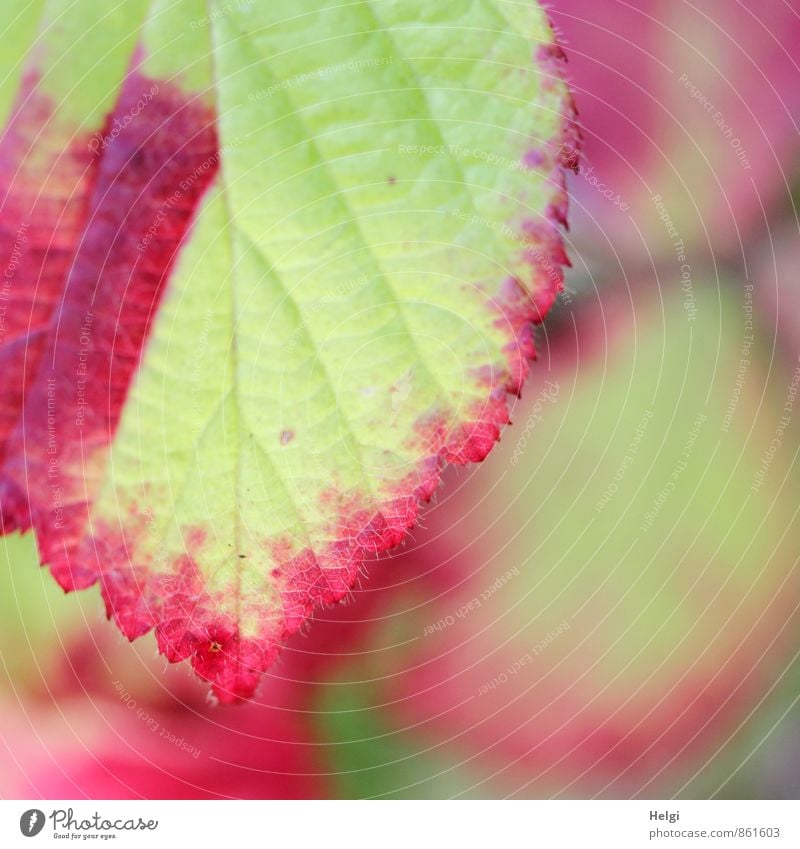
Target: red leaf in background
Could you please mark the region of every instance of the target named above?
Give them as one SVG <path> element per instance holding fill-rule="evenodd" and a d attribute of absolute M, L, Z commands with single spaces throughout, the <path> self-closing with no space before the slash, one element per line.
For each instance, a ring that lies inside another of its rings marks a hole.
<path fill-rule="evenodd" d="M 651 0 L 631 4 L 621 0 L 561 0 L 552 7 L 552 21 L 569 54 L 569 78 L 575 90 L 585 137 L 580 176 L 571 183 L 573 240 L 593 276 L 672 260 L 676 241 L 653 198 L 658 195 L 693 264 L 737 253 L 754 239 L 765 237 L 764 214 L 785 196 L 796 173 L 800 108 L 799 67 L 800 13 L 791 3 L 689 2 L 667 3 Z"/>

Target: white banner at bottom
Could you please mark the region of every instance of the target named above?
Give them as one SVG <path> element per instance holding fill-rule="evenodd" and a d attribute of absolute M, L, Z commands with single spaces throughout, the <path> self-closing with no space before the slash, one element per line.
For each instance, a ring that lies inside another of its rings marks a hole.
<path fill-rule="evenodd" d="M 565 849 L 668 847 L 689 847 L 797 849 L 800 845 L 800 802 L 788 801 L 246 801 L 52 801 L 0 801 L 0 847 L 100 843 L 121 847 L 217 847 L 305 847 L 315 845 L 353 849 L 421 849 L 425 847 L 539 847 Z"/>

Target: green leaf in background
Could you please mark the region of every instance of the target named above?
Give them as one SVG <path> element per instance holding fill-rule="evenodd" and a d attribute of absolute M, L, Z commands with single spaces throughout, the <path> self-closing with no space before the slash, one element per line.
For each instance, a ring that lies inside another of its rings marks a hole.
<path fill-rule="evenodd" d="M 769 356 L 772 325 L 754 310 L 754 285 L 695 284 L 691 295 L 659 290 L 655 279 L 645 279 L 630 290 L 621 286 L 574 306 L 542 357 L 526 398 L 491 462 L 478 467 L 427 515 L 425 541 L 382 576 L 394 592 L 372 592 L 347 618 L 312 634 L 313 648 L 324 654 L 337 627 L 343 629 L 318 689 L 317 709 L 330 719 L 325 740 L 335 746 L 347 796 L 459 796 L 703 798 L 776 793 L 775 772 L 796 770 L 776 759 L 771 785 L 762 786 L 748 761 L 768 758 L 756 750 L 797 701 L 800 576 L 797 566 L 800 490 L 796 409 L 800 365 Z"/>
<path fill-rule="evenodd" d="M 0 156 L 5 201 L 0 222 L 7 285 L 0 349 L 5 378 L 0 403 L 0 503 L 4 531 L 34 527 L 40 556 L 66 590 L 100 583 L 108 613 L 131 640 L 155 627 L 160 649 L 172 662 L 188 658 L 223 701 L 251 695 L 286 635 L 297 632 L 317 604 L 342 599 L 369 558 L 399 543 L 438 484 L 442 465 L 482 460 L 508 419 L 507 394 L 519 392 L 534 352 L 530 324 L 540 320 L 560 290 L 565 210 L 563 143 L 573 135 L 571 103 L 547 18 L 536 3 L 377 1 L 346 4 L 135 0 L 111 7 L 96 0 L 49 0 L 28 53 L 16 101 L 9 100 Z M 10 33 L 30 33 L 33 5 Z"/>

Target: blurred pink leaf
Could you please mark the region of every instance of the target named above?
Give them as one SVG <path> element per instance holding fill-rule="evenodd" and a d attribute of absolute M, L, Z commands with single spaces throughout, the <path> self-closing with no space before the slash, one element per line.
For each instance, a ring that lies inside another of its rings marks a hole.
<path fill-rule="evenodd" d="M 618 0 L 557 0 L 550 13 L 569 55 L 569 77 L 575 89 L 584 138 L 584 156 L 579 176 L 572 181 L 574 242 L 596 275 L 600 259 L 611 267 L 671 259 L 682 239 L 694 265 L 717 254 L 737 254 L 755 234 L 763 235 L 765 214 L 788 192 L 788 183 L 796 174 L 800 104 L 800 10 L 791 2 L 748 3 L 707 0 L 692 3 L 645 0 L 633 4 Z M 661 208 L 653 201 L 660 195 Z"/>

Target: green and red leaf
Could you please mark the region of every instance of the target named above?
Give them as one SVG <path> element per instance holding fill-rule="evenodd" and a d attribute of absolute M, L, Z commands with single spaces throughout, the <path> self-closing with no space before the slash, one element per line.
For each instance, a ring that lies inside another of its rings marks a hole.
<path fill-rule="evenodd" d="M 443 465 L 483 460 L 509 417 L 507 396 L 519 394 L 534 352 L 532 326 L 544 316 L 560 290 L 565 216 L 564 168 L 575 166 L 573 110 L 550 27 L 540 7 L 458 1 L 441 8 L 420 2 L 368 2 L 332 8 L 313 2 L 246 4 L 129 2 L 110 11 L 96 0 L 49 0 L 0 141 L 2 288 L 0 432 L 0 507 L 3 531 L 35 529 L 40 556 L 66 590 L 100 584 L 108 614 L 131 640 L 154 628 L 160 649 L 172 661 L 188 659 L 222 701 L 250 696 L 286 637 L 300 629 L 317 605 L 337 601 L 349 591 L 366 561 L 401 541 L 436 488 Z"/>

